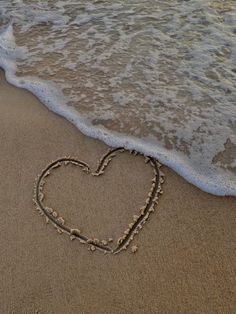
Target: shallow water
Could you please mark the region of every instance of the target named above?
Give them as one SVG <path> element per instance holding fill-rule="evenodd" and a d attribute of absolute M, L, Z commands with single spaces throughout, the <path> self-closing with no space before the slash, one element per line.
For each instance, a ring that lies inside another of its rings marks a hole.
<path fill-rule="evenodd" d="M 28 89 L 38 96 L 50 109 L 64 116 L 77 126 L 83 133 L 103 140 L 110 145 L 133 148 L 158 158 L 165 164 L 170 166 L 189 181 L 206 191 L 220 195 L 236 195 L 236 1 L 196 0 L 182 1 L 178 0 L 118 1 L 74 1 L 70 0 L 52 1 L 14 1 L 0 0 L 0 64 L 6 71 L 7 79 L 14 84 Z"/>

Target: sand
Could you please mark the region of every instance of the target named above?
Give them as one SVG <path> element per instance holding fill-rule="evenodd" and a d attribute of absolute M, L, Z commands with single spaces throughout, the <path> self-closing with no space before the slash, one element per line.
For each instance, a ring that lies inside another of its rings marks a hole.
<path fill-rule="evenodd" d="M 45 217 L 38 214 L 32 201 L 35 178 L 52 160 L 68 155 L 75 156 L 95 169 L 98 161 L 110 149 L 102 142 L 84 136 L 69 122 L 49 111 L 29 92 L 12 86 L 5 81 L 3 71 L 0 80 L 0 179 L 0 228 L 1 232 L 0 251 L 0 313 L 99 313 L 208 313 L 236 313 L 236 197 L 217 197 L 206 193 L 191 185 L 166 166 L 161 168 L 165 175 L 164 191 L 154 212 L 127 249 L 116 255 L 104 254 L 97 250 L 91 252 L 86 244 L 82 244 L 77 240 L 71 241 L 68 235 L 60 235 L 52 225 L 45 223 Z M 106 239 L 113 238 L 114 242 L 123 232 L 140 206 L 145 202 L 151 183 L 153 172 L 149 164 L 145 164 L 142 156 L 135 157 L 125 152 L 114 158 L 101 177 L 96 178 L 80 171 L 78 167 L 67 166 L 58 168 L 47 180 L 45 187 L 45 203 L 56 209 L 68 224 L 93 238 Z"/>

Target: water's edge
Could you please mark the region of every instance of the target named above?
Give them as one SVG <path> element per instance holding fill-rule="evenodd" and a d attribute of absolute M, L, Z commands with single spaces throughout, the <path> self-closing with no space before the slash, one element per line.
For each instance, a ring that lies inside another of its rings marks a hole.
<path fill-rule="evenodd" d="M 101 126 L 94 126 L 83 118 L 72 108 L 61 104 L 61 100 L 62 94 L 57 90 L 55 86 L 48 87 L 48 82 L 44 82 L 39 80 L 36 82 L 30 79 L 24 78 L 24 85 L 23 87 L 19 79 L 14 75 L 14 71 L 4 62 L 3 58 L 0 58 L 0 68 L 4 71 L 7 82 L 17 87 L 24 88 L 36 96 L 48 109 L 61 116 L 72 123 L 76 127 L 85 135 L 102 141 L 108 145 L 114 147 L 119 147 L 121 146 L 127 149 L 135 150 L 145 155 L 157 158 L 160 162 L 174 170 L 178 174 L 183 177 L 190 183 L 196 186 L 200 189 L 208 193 L 220 196 L 236 196 L 236 190 L 226 182 L 224 182 L 222 177 L 222 182 L 217 184 L 214 176 L 210 178 L 194 169 L 190 162 L 182 156 L 181 157 L 176 153 L 174 154 L 163 148 L 159 147 L 158 153 L 156 147 L 153 147 L 151 143 L 148 143 L 144 140 L 125 135 L 122 135 L 116 132 L 112 132 Z M 57 97 L 58 101 L 55 105 L 56 99 Z M 54 102 L 50 100 L 54 98 Z"/>

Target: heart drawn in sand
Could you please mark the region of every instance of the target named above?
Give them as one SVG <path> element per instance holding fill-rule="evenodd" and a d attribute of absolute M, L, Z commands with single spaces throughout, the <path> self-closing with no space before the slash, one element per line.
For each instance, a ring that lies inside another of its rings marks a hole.
<path fill-rule="evenodd" d="M 146 201 L 145 200 L 144 205 L 140 209 L 139 214 L 134 215 L 132 221 L 128 224 L 128 228 L 123 233 L 117 240 L 115 248 L 110 247 L 109 241 L 89 238 L 88 236 L 84 234 L 78 229 L 71 228 L 65 224 L 65 220 L 61 217 L 60 217 L 56 211 L 46 206 L 43 201 L 44 199 L 44 195 L 43 190 L 46 178 L 53 171 L 59 167 L 69 164 L 80 167 L 89 175 L 96 176 L 98 177 L 104 173 L 107 166 L 116 155 L 117 153 L 121 153 L 126 150 L 123 148 L 116 148 L 114 149 L 110 149 L 100 160 L 96 170 L 92 172 L 88 164 L 73 157 L 64 157 L 51 162 L 36 179 L 36 182 L 34 188 L 34 198 L 33 200 L 37 210 L 39 211 L 40 215 L 45 216 L 47 223 L 51 222 L 59 233 L 65 233 L 69 235 L 72 240 L 77 239 L 82 243 L 88 245 L 90 250 L 94 251 L 97 249 L 106 253 L 116 254 L 126 249 L 135 236 L 142 228 L 152 212 L 153 212 L 158 201 L 158 194 L 162 194 L 161 185 L 164 181 L 164 175 L 160 170 L 161 164 L 155 159 L 151 157 L 144 157 L 144 161 L 152 166 L 154 174 Z M 139 154 L 135 151 L 130 151 L 131 154 L 135 155 Z M 136 251 L 137 247 L 135 245 L 132 249 L 133 253 Z"/>

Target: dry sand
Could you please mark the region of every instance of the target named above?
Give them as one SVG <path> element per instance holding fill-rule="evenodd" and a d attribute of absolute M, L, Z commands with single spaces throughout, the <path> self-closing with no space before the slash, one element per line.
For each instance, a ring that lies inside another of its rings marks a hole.
<path fill-rule="evenodd" d="M 138 246 L 138 250 L 134 255 L 131 251 L 131 246 L 125 251 L 116 255 L 105 255 L 97 250 L 93 253 L 77 240 L 71 242 L 68 236 L 58 234 L 55 229 L 36 213 L 32 200 L 34 179 L 50 161 L 66 155 L 73 155 L 95 167 L 99 158 L 107 151 L 107 146 L 99 141 L 84 136 L 77 129 L 64 119 L 49 111 L 30 93 L 7 84 L 1 71 L 0 82 L 0 175 L 0 228 L 1 232 L 0 251 L 0 313 L 46 313 L 112 313 L 202 313 L 236 313 L 236 197 L 216 197 L 203 192 L 188 183 L 167 167 L 163 167 L 166 177 L 166 181 L 163 187 L 164 193 L 156 210 L 131 244 Z M 151 167 L 144 164 L 142 157 L 134 157 L 124 153 L 114 159 L 107 169 L 105 174 L 99 178 L 94 178 L 69 167 L 58 170 L 48 180 L 46 188 L 46 202 L 57 209 L 69 223 L 74 224 L 93 237 L 115 238 L 121 234 L 136 210 L 145 201 L 152 176 Z"/>

